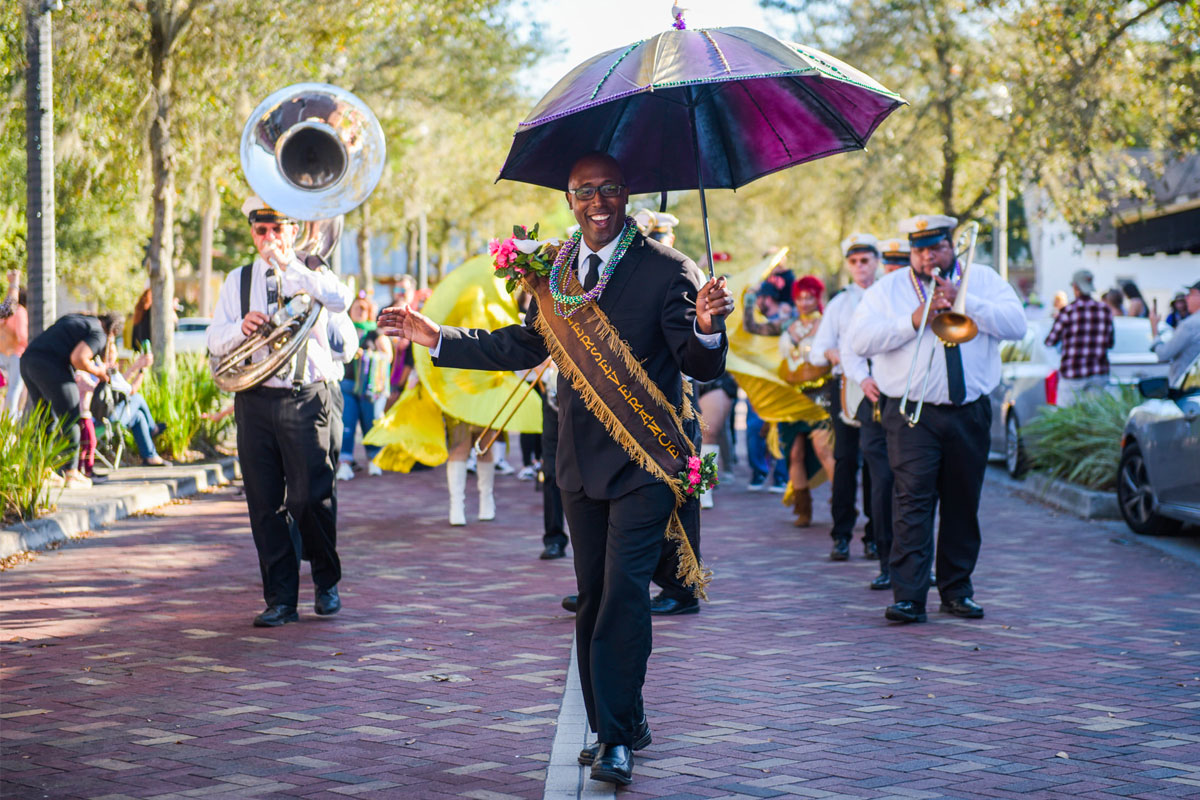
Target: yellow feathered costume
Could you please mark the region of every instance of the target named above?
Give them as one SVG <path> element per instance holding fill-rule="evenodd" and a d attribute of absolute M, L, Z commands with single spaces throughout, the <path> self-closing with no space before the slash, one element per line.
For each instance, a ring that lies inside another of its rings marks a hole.
<path fill-rule="evenodd" d="M 419 383 L 405 392 L 364 438 L 365 442 L 383 448 L 374 461 L 385 470 L 408 472 L 417 461 L 434 467 L 446 461 L 448 456 L 444 415 L 472 425 L 483 427 L 490 425 L 514 391 L 521 397 L 525 383 L 512 372 L 435 368 L 427 348 L 415 345 L 414 360 Z M 520 322 L 520 312 L 513 297 L 506 291 L 504 281 L 493 277 L 493 264 L 490 256 L 480 254 L 453 270 L 434 290 L 421 312 L 439 324 L 491 330 Z M 528 393 L 506 428 L 527 433 L 541 433 L 541 400 L 535 393 Z"/>

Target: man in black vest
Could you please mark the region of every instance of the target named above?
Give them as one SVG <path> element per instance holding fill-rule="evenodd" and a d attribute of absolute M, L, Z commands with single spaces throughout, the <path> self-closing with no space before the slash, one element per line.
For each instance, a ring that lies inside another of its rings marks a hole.
<path fill-rule="evenodd" d="M 651 743 L 641 693 L 651 646 L 649 582 L 659 560 L 662 537 L 675 504 L 672 490 L 633 462 L 584 403 L 570 381 L 560 376 L 558 387 L 560 413 L 557 476 L 570 529 L 578 587 L 577 642 L 580 675 L 589 722 L 599 741 L 579 754 L 581 763 L 592 763 L 592 778 L 624 785 L 632 780 L 632 752 Z M 597 302 L 652 380 L 678 409 L 682 403 L 682 372 L 701 381 L 712 380 L 723 372 L 727 341 L 717 319 L 733 310 L 733 299 L 722 279 L 704 283 L 698 266 L 680 253 L 637 234 L 619 261 L 610 263 L 623 232 L 628 193 L 620 166 L 609 155 L 597 153 L 582 157 L 570 171 L 566 199 L 582 230 L 576 271 L 585 292 L 606 281 Z M 513 371 L 533 367 L 547 357 L 547 348 L 533 324 L 538 313 L 555 313 L 534 304 L 525 322 L 492 332 L 441 327 L 417 313 L 400 308 L 385 310 L 380 323 L 431 349 L 438 366 Z"/>

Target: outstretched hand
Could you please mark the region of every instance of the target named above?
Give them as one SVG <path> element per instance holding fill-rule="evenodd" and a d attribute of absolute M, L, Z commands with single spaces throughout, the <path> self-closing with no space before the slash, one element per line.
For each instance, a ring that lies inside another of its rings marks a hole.
<path fill-rule="evenodd" d="M 723 276 L 708 281 L 698 292 L 696 304 L 696 324 L 699 331 L 705 334 L 714 333 L 714 321 L 727 315 L 734 310 L 734 299 L 733 295 L 726 286 L 726 280 Z"/>
<path fill-rule="evenodd" d="M 406 306 L 395 306 L 384 309 L 380 314 L 377 325 L 384 335 L 407 338 L 416 343 L 432 348 L 437 345 L 441 335 L 440 326 L 419 312 Z"/>

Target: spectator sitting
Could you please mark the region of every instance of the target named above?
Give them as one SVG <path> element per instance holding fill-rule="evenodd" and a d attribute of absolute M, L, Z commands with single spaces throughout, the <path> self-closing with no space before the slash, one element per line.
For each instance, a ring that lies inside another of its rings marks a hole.
<path fill-rule="evenodd" d="M 146 352 L 138 355 L 124 375 L 114 370 L 111 376 L 113 390 L 117 394 L 111 417 L 131 432 L 145 467 L 170 466 L 170 462 L 164 459 L 157 453 L 154 440 L 166 427 L 155 421 L 145 398 L 139 391 L 147 370 L 153 363 L 153 354 Z M 114 347 L 109 363 L 115 366 L 116 360 Z"/>

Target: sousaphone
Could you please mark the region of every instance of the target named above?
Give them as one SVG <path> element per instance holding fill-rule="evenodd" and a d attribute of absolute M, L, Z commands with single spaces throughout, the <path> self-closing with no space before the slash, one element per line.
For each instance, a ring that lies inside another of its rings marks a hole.
<path fill-rule="evenodd" d="M 342 216 L 366 200 L 382 176 L 386 154 L 384 134 L 376 117 L 358 97 L 342 88 L 320 83 L 300 83 L 278 90 L 262 101 L 250 116 L 242 132 L 240 152 L 243 171 L 250 186 L 269 206 L 301 222 L 295 250 L 301 262 L 314 256 L 324 260 L 331 254 L 342 232 Z M 236 392 L 251 389 L 276 374 L 282 374 L 320 316 L 322 305 L 303 293 L 284 300 L 271 319 L 213 367 L 215 381 L 222 390 Z M 250 357 L 266 347 L 266 356 L 256 361 Z"/>

